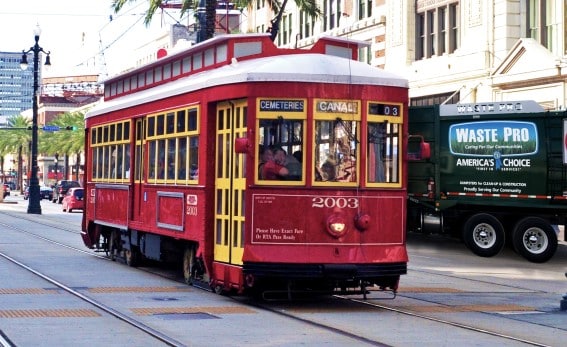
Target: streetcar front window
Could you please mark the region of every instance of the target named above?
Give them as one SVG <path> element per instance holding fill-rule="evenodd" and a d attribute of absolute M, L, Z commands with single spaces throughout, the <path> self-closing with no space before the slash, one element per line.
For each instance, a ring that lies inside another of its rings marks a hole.
<path fill-rule="evenodd" d="M 314 158 L 315 164 L 315 182 L 357 182 L 357 173 L 356 175 L 358 146 L 357 135 L 358 121 L 345 121 L 338 118 L 334 120 L 317 120 L 315 123 L 315 154 Z"/>
<path fill-rule="evenodd" d="M 400 156 L 400 144 L 399 140 L 400 134 L 401 124 L 385 122 L 369 122 L 368 125 L 367 171 L 367 179 L 369 183 L 396 183 L 400 182 L 400 174 L 399 170 Z"/>
<path fill-rule="evenodd" d="M 378 187 L 401 187 L 402 175 L 401 170 L 402 156 L 401 143 L 403 123 L 403 106 L 402 104 L 373 101 L 368 103 L 368 122 L 366 144 L 366 182 L 369 186 Z"/>
<path fill-rule="evenodd" d="M 259 143 L 258 168 L 257 176 L 259 180 L 266 181 L 276 180 L 281 181 L 302 181 L 304 169 L 303 160 L 303 124 L 303 120 L 288 120 L 281 118 L 275 119 L 263 119 L 259 120 Z"/>

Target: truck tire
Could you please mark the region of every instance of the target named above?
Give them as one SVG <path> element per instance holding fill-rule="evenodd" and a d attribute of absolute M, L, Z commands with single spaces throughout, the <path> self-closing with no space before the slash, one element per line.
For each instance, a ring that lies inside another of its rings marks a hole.
<path fill-rule="evenodd" d="M 466 246 L 474 253 L 479 256 L 486 257 L 491 257 L 496 255 L 503 249 L 505 242 L 505 234 L 503 226 L 497 218 L 487 213 L 481 213 L 471 216 L 465 223 L 463 229 L 463 239 Z"/>
<path fill-rule="evenodd" d="M 538 263 L 542 263 L 547 261 L 553 257 L 557 249 L 557 236 L 554 229 L 549 223 L 542 219 L 537 217 L 527 217 L 520 220 L 515 226 L 513 230 L 512 238 L 514 250 L 520 255 L 531 262 Z"/>

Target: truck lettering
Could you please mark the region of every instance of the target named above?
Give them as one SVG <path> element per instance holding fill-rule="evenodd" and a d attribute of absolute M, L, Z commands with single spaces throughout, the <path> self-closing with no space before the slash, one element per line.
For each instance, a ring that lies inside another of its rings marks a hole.
<path fill-rule="evenodd" d="M 486 166 L 494 166 L 494 159 L 478 158 L 459 158 L 457 161 L 457 166 L 473 167 Z"/>
<path fill-rule="evenodd" d="M 504 127 L 504 141 L 507 142 L 511 141 L 520 142 L 527 142 L 530 140 L 529 131 L 527 128 L 518 128 Z"/>
<path fill-rule="evenodd" d="M 497 133 L 496 129 L 475 129 L 477 130 L 472 129 L 458 128 L 456 131 L 456 136 L 457 142 L 461 143 L 466 142 L 496 142 L 498 141 L 497 137 Z"/>
<path fill-rule="evenodd" d="M 539 143 L 537 126 L 533 122 L 517 121 L 507 121 L 495 120 L 493 121 L 479 121 L 454 124 L 449 127 L 448 135 L 449 147 L 451 154 L 478 158 L 482 157 L 500 160 L 507 157 L 514 157 L 535 155 L 538 151 Z"/>

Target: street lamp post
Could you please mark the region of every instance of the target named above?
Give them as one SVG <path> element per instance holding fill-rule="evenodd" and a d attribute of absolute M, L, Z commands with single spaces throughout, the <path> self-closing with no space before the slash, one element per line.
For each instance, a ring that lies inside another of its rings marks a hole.
<path fill-rule="evenodd" d="M 34 31 L 35 44 L 28 51 L 23 50 L 22 53 L 21 67 L 24 71 L 28 67 L 27 54 L 33 52 L 33 103 L 32 110 L 33 114 L 32 125 L 31 164 L 31 176 L 29 179 L 29 203 L 27 213 L 30 214 L 41 214 L 40 196 L 40 192 L 38 176 L 38 166 L 37 162 L 38 146 L 38 100 L 39 96 L 38 92 L 39 86 L 38 76 L 39 68 L 39 54 L 42 52 L 47 54 L 45 65 L 50 65 L 50 61 L 49 52 L 44 51 L 42 47 L 40 47 L 38 43 L 41 32 L 39 25 L 37 25 Z"/>

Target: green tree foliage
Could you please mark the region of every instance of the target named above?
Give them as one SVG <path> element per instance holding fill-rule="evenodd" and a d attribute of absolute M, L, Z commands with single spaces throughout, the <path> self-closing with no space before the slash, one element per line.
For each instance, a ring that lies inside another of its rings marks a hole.
<path fill-rule="evenodd" d="M 58 126 L 61 130 L 53 132 L 42 132 L 40 135 L 39 148 L 39 152 L 43 153 L 65 155 L 69 156 L 84 151 L 84 130 L 85 126 L 84 119 L 84 114 L 81 112 L 67 112 L 57 116 L 49 125 Z M 78 130 L 65 130 L 66 127 L 74 127 Z"/>
<path fill-rule="evenodd" d="M 21 115 L 11 116 L 7 121 L 8 127 L 2 130 L 2 136 L 0 136 L 0 154 L 3 156 L 10 153 L 14 154 L 17 153 L 17 162 L 13 168 L 18 172 L 18 186 L 22 188 L 22 159 L 23 153 L 28 151 L 30 140 L 31 142 L 31 131 L 27 129 L 31 127 L 31 121 L 23 116 Z M 3 159 L 1 164 L 5 164 Z M 4 167 L 1 168 L 4 172 Z"/>
<path fill-rule="evenodd" d="M 216 6 L 218 0 L 205 0 L 206 18 L 206 39 L 214 37 L 215 28 Z M 315 18 L 323 14 L 317 5 L 317 0 L 294 0 L 298 8 L 311 17 Z M 162 0 L 149 0 L 149 6 L 144 19 L 144 24 L 149 25 L 156 11 L 162 7 L 166 1 Z M 267 6 L 271 8 L 276 14 L 281 14 L 285 9 L 286 0 L 282 2 L 278 0 L 266 0 Z M 183 16 L 188 9 L 195 9 L 199 6 L 200 0 L 183 0 L 181 7 L 181 16 Z M 113 10 L 117 13 L 121 10 L 126 3 L 131 3 L 139 1 L 137 0 L 113 0 L 112 5 Z M 245 7 L 250 8 L 255 4 L 255 0 L 237 0 L 232 1 L 238 7 Z"/>
<path fill-rule="evenodd" d="M 21 115 L 11 116 L 7 121 L 8 125 L 7 129 L 2 129 L 2 136 L 0 136 L 0 154 L 17 153 L 21 146 L 28 149 L 28 144 L 31 140 L 31 131 L 27 129 L 32 125 L 30 120 Z"/>

